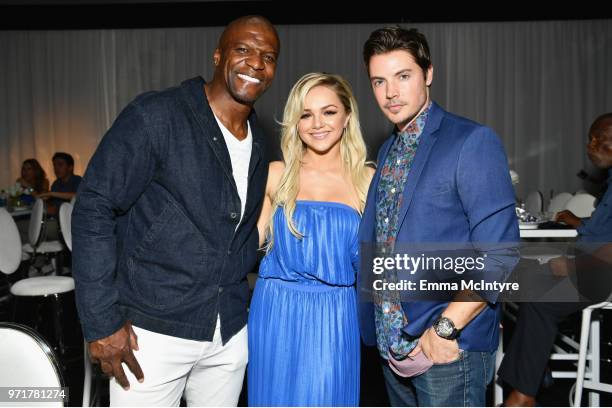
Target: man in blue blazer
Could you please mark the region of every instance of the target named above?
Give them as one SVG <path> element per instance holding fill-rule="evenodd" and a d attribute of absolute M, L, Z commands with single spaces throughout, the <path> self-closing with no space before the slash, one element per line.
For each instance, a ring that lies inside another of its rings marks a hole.
<path fill-rule="evenodd" d="M 519 231 L 515 211 L 515 200 L 504 147 L 491 129 L 445 111 L 430 99 L 429 88 L 433 79 L 433 69 L 426 37 L 415 29 L 407 30 L 400 27 L 389 27 L 374 31 L 364 46 L 364 58 L 375 97 L 383 113 L 396 126 L 393 134 L 382 146 L 378 155 L 378 168 L 370 188 L 360 230 L 362 250 L 360 323 L 365 344 L 378 346 L 390 402 L 395 406 L 485 406 L 486 387 L 493 377 L 495 354 L 497 348 L 500 311 L 495 303 L 499 291 L 481 292 L 475 301 L 443 300 L 418 301 L 410 298 L 414 292 L 378 291 L 362 282 L 371 282 L 367 275 L 372 274 L 371 261 L 363 248 L 382 247 L 398 253 L 401 248 L 442 243 L 460 248 L 471 247 L 483 262 L 484 270 L 480 276 L 489 282 L 504 280 L 518 260 Z M 427 365 L 413 370 L 411 378 L 400 368 L 428 360 L 434 365 L 422 374 Z M 386 276 L 386 283 L 398 276 Z"/>

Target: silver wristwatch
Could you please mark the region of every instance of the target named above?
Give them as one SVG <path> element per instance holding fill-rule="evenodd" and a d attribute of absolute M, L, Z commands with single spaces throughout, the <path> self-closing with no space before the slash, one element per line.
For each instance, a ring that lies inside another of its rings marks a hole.
<path fill-rule="evenodd" d="M 456 328 L 452 320 L 446 317 L 440 316 L 433 322 L 433 328 L 437 335 L 442 338 L 449 340 L 453 340 L 458 338 L 462 330 Z"/>

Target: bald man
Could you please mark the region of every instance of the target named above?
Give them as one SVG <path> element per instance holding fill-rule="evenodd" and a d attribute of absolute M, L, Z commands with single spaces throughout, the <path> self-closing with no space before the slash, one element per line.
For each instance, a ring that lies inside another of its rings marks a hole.
<path fill-rule="evenodd" d="M 512 338 L 506 352 L 498 373 L 500 378 L 512 388 L 503 406 L 536 406 L 536 398 L 560 324 L 570 315 L 585 307 L 590 303 L 557 303 L 538 302 L 521 304 L 518 318 Z M 608 170 L 609 175 L 607 190 L 589 219 L 580 219 L 569 211 L 562 211 L 557 216 L 557 221 L 562 221 L 578 229 L 578 242 L 587 243 L 590 248 L 596 248 L 591 255 L 584 255 L 576 259 L 573 267 L 578 271 L 588 271 L 592 274 L 588 279 L 606 287 L 610 279 L 602 274 L 598 275 L 597 271 L 609 272 L 612 261 L 612 189 L 610 185 L 612 181 L 612 113 L 606 113 L 596 118 L 589 130 L 589 140 L 587 146 L 587 153 L 592 163 L 599 168 Z M 567 275 L 573 263 L 563 256 L 551 260 L 548 266 L 554 275 L 561 276 Z M 608 294 L 604 289 L 604 296 L 597 300 L 590 298 L 595 302 L 604 301 Z"/>
<path fill-rule="evenodd" d="M 140 95 L 125 108 L 105 135 L 91 160 L 81 185 L 73 214 L 73 271 L 79 315 L 91 357 L 111 379 L 110 402 L 112 406 L 178 406 L 183 395 L 189 406 L 217 405 L 229 406 L 237 404 L 248 358 L 246 325 L 248 292 L 247 273 L 255 266 L 258 241 L 256 222 L 263 200 L 268 164 L 264 156 L 264 138 L 253 108 L 254 103 L 270 85 L 274 76 L 280 47 L 277 32 L 267 19 L 257 16 L 246 16 L 231 22 L 223 32 L 212 58 L 215 68 L 213 79 L 207 83 L 199 77 L 184 81 L 180 86 Z"/>

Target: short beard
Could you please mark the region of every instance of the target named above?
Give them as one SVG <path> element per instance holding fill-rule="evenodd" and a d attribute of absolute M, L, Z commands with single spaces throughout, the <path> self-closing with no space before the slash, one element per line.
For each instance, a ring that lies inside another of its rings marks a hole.
<path fill-rule="evenodd" d="M 251 100 L 246 98 L 234 91 L 233 87 L 233 83 L 229 83 L 228 86 L 228 90 L 233 99 L 238 103 L 252 107 L 261 94 Z"/>
<path fill-rule="evenodd" d="M 245 105 L 252 107 L 256 101 L 258 99 L 256 98 L 253 100 L 249 100 L 245 98 L 244 98 L 237 94 L 233 92 L 231 92 L 231 94 L 234 100 L 239 103 Z"/>

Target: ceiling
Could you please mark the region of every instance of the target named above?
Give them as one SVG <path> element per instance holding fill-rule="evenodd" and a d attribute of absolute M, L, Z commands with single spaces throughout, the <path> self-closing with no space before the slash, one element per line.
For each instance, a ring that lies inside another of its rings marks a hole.
<path fill-rule="evenodd" d="M 431 7 L 431 3 L 416 3 L 399 9 L 386 5 L 378 7 L 341 3 L 341 7 L 334 8 L 331 2 L 250 1 L 166 0 L 0 0 L 0 30 L 24 30 L 170 27 L 221 26 L 241 15 L 258 14 L 266 16 L 275 24 L 332 24 L 355 23 L 399 23 L 475 21 L 516 21 L 593 19 L 612 18 L 612 11 L 603 12 L 595 8 L 586 7 L 536 11 L 531 7 L 521 7 L 514 3 L 507 6 L 497 4 L 486 8 L 467 5 L 463 3 L 453 6 Z"/>

